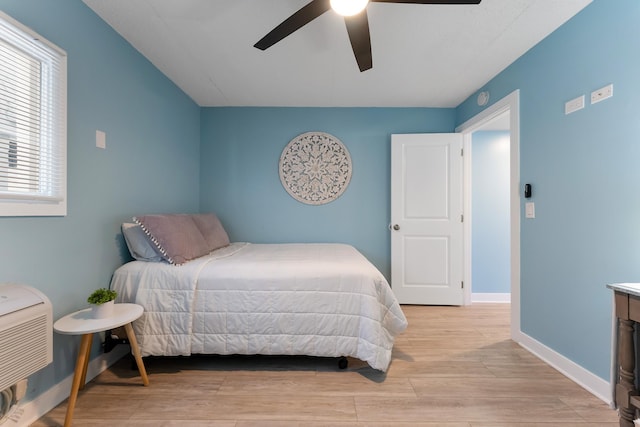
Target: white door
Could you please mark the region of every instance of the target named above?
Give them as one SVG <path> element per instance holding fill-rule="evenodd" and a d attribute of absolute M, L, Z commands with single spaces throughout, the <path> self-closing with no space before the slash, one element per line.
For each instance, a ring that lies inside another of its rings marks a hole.
<path fill-rule="evenodd" d="M 464 301 L 462 280 L 463 276 L 462 172 L 462 134 L 399 134 L 392 136 L 391 179 L 391 283 L 393 291 L 401 304 L 448 305 L 462 305 Z"/>

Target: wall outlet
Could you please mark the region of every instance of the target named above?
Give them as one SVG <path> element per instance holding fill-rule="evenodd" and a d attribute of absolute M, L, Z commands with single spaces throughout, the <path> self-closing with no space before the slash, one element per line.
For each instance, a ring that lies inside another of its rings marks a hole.
<path fill-rule="evenodd" d="M 585 97 L 586 96 L 582 95 L 581 96 L 573 99 L 565 103 L 565 115 L 572 113 L 585 107 Z"/>
<path fill-rule="evenodd" d="M 610 84 L 591 93 L 591 104 L 593 104 L 601 101 L 611 97 L 613 96 L 613 84 Z"/>
<path fill-rule="evenodd" d="M 22 379 L 15 384 L 15 397 L 16 401 L 21 400 L 26 394 L 27 390 L 28 380 L 26 379 Z"/>

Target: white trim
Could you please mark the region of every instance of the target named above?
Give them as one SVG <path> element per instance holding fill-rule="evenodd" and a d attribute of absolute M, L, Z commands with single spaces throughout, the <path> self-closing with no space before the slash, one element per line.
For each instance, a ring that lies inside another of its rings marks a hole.
<path fill-rule="evenodd" d="M 34 43 L 39 43 L 43 44 L 48 48 L 55 51 L 60 55 L 66 57 L 67 55 L 66 51 L 48 40 L 40 35 L 32 29 L 18 21 L 9 15 L 1 11 L 0 12 L 0 19 L 5 21 L 14 27 L 23 32 L 29 35 L 34 41 Z"/>
<path fill-rule="evenodd" d="M 511 293 L 471 293 L 471 303 L 510 303 L 511 299 Z"/>
<path fill-rule="evenodd" d="M 472 291 L 473 289 L 472 259 L 472 221 L 473 215 L 471 197 L 472 199 L 472 158 L 473 154 L 472 145 L 472 132 L 465 132 L 463 135 L 463 153 L 465 153 L 463 157 L 463 211 L 466 219 L 463 224 L 464 229 L 463 232 L 463 279 L 465 283 L 464 292 L 464 305 L 470 305 L 473 301 Z"/>
<path fill-rule="evenodd" d="M 35 422 L 59 404 L 69 397 L 70 392 L 73 380 L 73 373 L 68 376 L 31 401 L 25 403 L 17 408 L 14 414 L 4 423 L 2 427 L 26 426 Z M 98 375 L 130 352 L 130 347 L 127 345 L 118 345 L 111 352 L 102 354 L 95 358 L 89 363 L 87 371 L 87 377 L 89 381 Z"/>
<path fill-rule="evenodd" d="M 515 90 L 486 109 L 457 127 L 455 131 L 463 134 L 465 139 L 464 147 L 466 151 L 470 146 L 471 133 L 480 128 L 489 121 L 503 113 L 510 111 L 510 201 L 511 269 L 511 336 L 516 342 L 521 333 L 520 312 L 520 186 L 520 133 L 519 90 Z M 465 301 L 470 301 L 471 283 L 471 255 L 470 240 L 471 236 L 470 221 L 465 221 L 465 228 L 465 253 L 464 268 L 465 280 L 470 285 L 464 287 L 469 296 Z M 470 184 L 470 156 L 464 156 L 465 183 L 464 200 L 464 208 L 466 213 L 470 212 L 471 203 Z"/>
<path fill-rule="evenodd" d="M 519 344 L 524 348 L 544 361 L 561 373 L 612 407 L 611 387 L 609 382 L 601 378 L 579 365 L 536 340 L 521 332 Z"/>

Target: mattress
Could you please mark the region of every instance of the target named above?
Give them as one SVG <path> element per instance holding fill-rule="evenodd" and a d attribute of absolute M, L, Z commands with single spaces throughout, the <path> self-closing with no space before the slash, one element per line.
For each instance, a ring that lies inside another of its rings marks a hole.
<path fill-rule="evenodd" d="M 116 269 L 110 286 L 119 293 L 117 301 L 143 305 L 144 313 L 133 325 L 143 356 L 171 356 L 197 354 L 221 354 L 304 355 L 326 357 L 350 356 L 365 361 L 375 369 L 385 371 L 389 367 L 394 338 L 407 328 L 407 321 L 386 279 L 364 256 L 351 246 L 342 244 L 262 244 L 234 243 L 179 266 L 158 262 L 132 261 Z"/>

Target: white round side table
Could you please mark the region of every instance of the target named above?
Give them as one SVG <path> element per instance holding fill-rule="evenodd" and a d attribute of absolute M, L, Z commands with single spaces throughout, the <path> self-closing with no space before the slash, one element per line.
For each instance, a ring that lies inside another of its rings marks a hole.
<path fill-rule="evenodd" d="M 92 308 L 87 308 L 67 315 L 57 320 L 52 327 L 58 334 L 73 335 L 82 335 L 81 343 L 77 358 L 72 387 L 67 409 L 64 426 L 67 427 L 71 425 L 74 410 L 79 389 L 84 388 L 92 341 L 94 333 L 114 329 L 123 325 L 124 327 L 144 385 L 148 386 L 149 382 L 131 323 L 142 315 L 143 307 L 136 304 L 120 303 L 114 305 L 114 310 L 112 315 L 106 318 L 97 319 L 92 317 Z"/>

